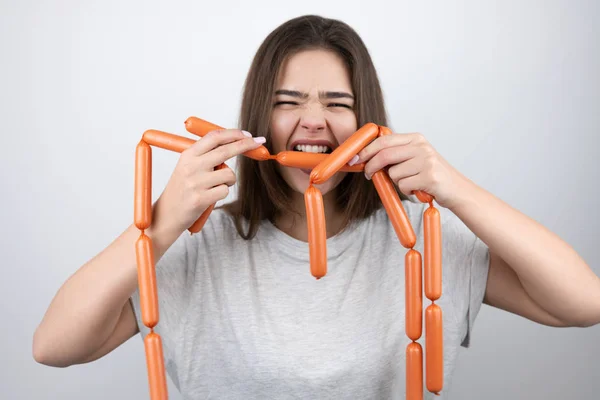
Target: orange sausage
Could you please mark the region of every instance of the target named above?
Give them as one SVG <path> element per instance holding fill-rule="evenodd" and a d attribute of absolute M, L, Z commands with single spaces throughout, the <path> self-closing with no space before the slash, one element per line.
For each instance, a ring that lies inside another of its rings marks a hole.
<path fill-rule="evenodd" d="M 142 313 L 142 321 L 147 327 L 152 328 L 157 325 L 159 318 L 159 310 L 157 289 L 154 257 L 154 253 L 151 239 L 146 234 L 142 233 L 136 242 L 136 257 L 138 269 L 138 283 L 140 295 L 140 302 Z"/>
<path fill-rule="evenodd" d="M 423 400 L 423 353 L 421 345 L 416 342 L 411 342 L 406 348 L 406 400 Z"/>
<path fill-rule="evenodd" d="M 431 203 L 433 200 L 433 196 L 430 195 L 422 191 L 413 191 L 413 194 L 416 195 L 417 199 L 422 202 L 425 203 Z"/>
<path fill-rule="evenodd" d="M 416 236 L 412 226 L 392 181 L 384 170 L 380 170 L 373 174 L 372 180 L 384 207 L 385 208 L 401 244 L 408 249 L 413 248 L 416 242 Z"/>
<path fill-rule="evenodd" d="M 423 214 L 424 240 L 424 266 L 425 288 L 425 294 L 428 299 L 434 301 L 440 298 L 442 293 L 442 244 L 440 220 L 440 213 L 436 208 L 431 206 Z"/>
<path fill-rule="evenodd" d="M 156 332 L 151 332 L 145 337 L 144 341 L 149 382 L 149 390 L 151 400 L 168 400 L 168 394 L 164 363 L 163 351 L 161 338 Z"/>
<path fill-rule="evenodd" d="M 416 340 L 420 338 L 422 334 L 422 320 L 423 308 L 422 285 L 422 260 L 421 255 L 418 251 L 411 249 L 406 253 L 405 258 L 405 328 L 407 336 L 412 340 Z"/>
<path fill-rule="evenodd" d="M 391 135 L 392 133 L 392 132 L 388 127 L 384 126 L 379 126 L 379 133 L 378 135 L 379 137 L 387 135 Z"/>
<path fill-rule="evenodd" d="M 225 128 L 214 124 L 202 119 L 193 116 L 188 118 L 185 122 L 185 126 L 187 131 L 198 136 L 203 137 L 208 133 L 215 130 L 224 130 Z M 257 160 L 262 161 L 270 159 L 270 154 L 267 148 L 261 145 L 257 148 L 243 153 L 244 156 Z"/>
<path fill-rule="evenodd" d="M 442 309 L 436 304 L 432 304 L 427 307 L 425 314 L 426 318 L 426 380 L 427 388 L 430 392 L 438 394 L 442 390 L 444 377 L 443 372 L 444 368 L 443 363 L 443 350 Z"/>
<path fill-rule="evenodd" d="M 314 153 L 295 151 L 283 151 L 274 156 L 269 157 L 276 160 L 280 164 L 285 166 L 306 169 L 312 169 L 327 158 L 330 154 L 318 153 Z M 361 163 L 350 166 L 346 164 L 340 171 L 349 172 L 359 172 L 364 171 L 364 163 Z"/>
<path fill-rule="evenodd" d="M 193 224 L 192 226 L 188 228 L 188 231 L 192 234 L 198 233 L 203 227 L 214 208 L 216 203 L 209 206 Z"/>
<path fill-rule="evenodd" d="M 160 131 L 156 130 L 147 130 L 143 135 L 142 140 L 150 145 L 177 152 L 181 153 L 195 143 L 195 141 L 191 139 Z"/>
<path fill-rule="evenodd" d="M 152 170 L 152 155 L 151 148 L 147 143 L 140 141 L 136 147 L 135 164 L 135 178 L 134 201 L 134 222 L 137 228 L 141 230 L 147 229 L 150 226 L 152 217 L 152 186 L 151 182 Z"/>
<path fill-rule="evenodd" d="M 325 160 L 317 165 L 312 171 L 310 175 L 310 182 L 316 184 L 322 184 L 330 178 L 343 167 L 357 154 L 377 136 L 379 132 L 379 128 L 376 124 L 368 123 L 364 125 L 331 153 Z"/>
<path fill-rule="evenodd" d="M 327 269 L 326 229 L 323 200 L 321 192 L 310 184 L 305 193 L 305 202 L 307 221 L 308 233 L 309 253 L 311 274 L 318 279 L 326 275 Z"/>
<path fill-rule="evenodd" d="M 209 122 L 205 120 L 192 116 L 184 122 L 186 130 L 191 133 L 201 137 L 205 136 L 209 132 L 217 130 L 224 130 L 225 128 Z"/>

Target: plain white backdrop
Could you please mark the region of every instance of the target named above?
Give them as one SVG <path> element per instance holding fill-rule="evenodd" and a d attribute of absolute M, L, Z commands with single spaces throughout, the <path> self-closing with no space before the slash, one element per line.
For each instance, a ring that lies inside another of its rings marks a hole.
<path fill-rule="evenodd" d="M 183 123 L 191 114 L 227 127 L 236 127 L 243 83 L 254 52 L 269 32 L 291 17 L 311 13 L 344 20 L 358 31 L 370 50 L 383 85 L 391 126 L 397 132 L 421 132 L 448 161 L 477 183 L 559 234 L 600 274 L 600 214 L 598 207 L 600 108 L 600 5 L 593 1 L 414 2 L 402 1 L 240 1 L 198 2 L 102 1 L 2 1 L 0 5 L 0 115 L 2 142 L 0 146 L 2 278 L 0 284 L 1 333 L 0 399 L 146 399 L 148 394 L 143 343 L 138 336 L 95 363 L 60 369 L 37 365 L 31 354 L 32 334 L 60 285 L 90 258 L 111 242 L 133 219 L 134 150 L 145 129 L 158 129 L 187 136 Z M 457 374 L 446 399 L 583 399 L 600 393 L 600 326 L 584 329 L 551 329 L 484 305 L 476 322 L 471 350 L 461 352 Z M 179 155 L 158 149 L 154 151 L 153 188 L 155 199 L 164 187 Z M 182 399 L 170 385 L 171 399 Z"/>

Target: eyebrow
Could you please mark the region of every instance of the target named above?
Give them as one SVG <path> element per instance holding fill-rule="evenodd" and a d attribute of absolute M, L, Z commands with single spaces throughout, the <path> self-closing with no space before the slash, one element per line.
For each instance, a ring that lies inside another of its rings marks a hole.
<path fill-rule="evenodd" d="M 355 99 L 350 93 L 337 91 L 329 91 L 327 92 L 319 92 L 319 97 L 324 98 L 331 99 L 344 98 Z M 308 93 L 304 93 L 299 91 L 291 90 L 279 89 L 281 90 L 276 90 L 275 95 L 285 95 L 305 99 L 309 97 Z"/>

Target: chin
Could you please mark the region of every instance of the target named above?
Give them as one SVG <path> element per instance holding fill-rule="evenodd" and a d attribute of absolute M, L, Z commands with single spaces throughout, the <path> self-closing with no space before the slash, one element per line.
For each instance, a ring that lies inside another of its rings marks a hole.
<path fill-rule="evenodd" d="M 304 195 L 309 185 L 310 175 L 310 170 L 303 170 L 296 168 L 282 167 L 282 177 L 293 190 Z M 324 195 L 332 191 L 343 179 L 346 173 L 337 173 L 321 185 L 313 185 Z"/>

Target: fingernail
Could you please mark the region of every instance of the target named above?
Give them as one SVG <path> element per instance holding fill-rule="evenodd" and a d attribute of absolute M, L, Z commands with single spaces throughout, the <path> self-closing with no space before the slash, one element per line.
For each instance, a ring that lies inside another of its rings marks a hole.
<path fill-rule="evenodd" d="M 252 137 L 252 134 L 246 131 L 242 130 L 243 135 L 247 136 L 248 137 Z"/>
<path fill-rule="evenodd" d="M 256 143 L 264 143 L 266 142 L 266 138 L 261 136 L 259 137 L 257 137 L 253 138 Z"/>
<path fill-rule="evenodd" d="M 359 156 L 357 155 L 355 155 L 348 163 L 349 166 L 351 166 L 357 163 L 359 159 Z"/>
<path fill-rule="evenodd" d="M 370 180 L 370 178 L 368 174 L 366 173 L 365 172 L 365 176 L 367 180 Z"/>

